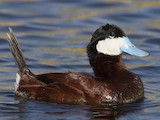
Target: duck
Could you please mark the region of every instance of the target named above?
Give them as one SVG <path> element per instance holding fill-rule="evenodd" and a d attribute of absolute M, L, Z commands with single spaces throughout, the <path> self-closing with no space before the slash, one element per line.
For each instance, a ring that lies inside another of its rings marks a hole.
<path fill-rule="evenodd" d="M 15 95 L 28 100 L 33 100 L 49 102 L 60 104 L 77 104 L 100 105 L 115 105 L 131 103 L 144 98 L 144 88 L 143 83 L 139 76 L 133 72 L 129 71 L 123 62 L 122 57 L 122 53 L 126 53 L 135 56 L 142 57 L 147 56 L 150 54 L 136 47 L 130 40 L 126 35 L 122 29 L 117 26 L 113 24 L 106 24 L 99 27 L 93 34 L 90 41 L 86 47 L 86 51 L 88 56 L 88 60 L 93 71 L 92 75 L 88 74 L 84 74 L 73 72 L 43 73 L 39 74 L 35 74 L 31 71 L 26 63 L 22 50 L 14 32 L 10 27 L 7 36 L 7 40 L 9 44 L 10 48 L 16 64 L 18 68 L 18 72 L 16 74 L 15 91 Z"/>

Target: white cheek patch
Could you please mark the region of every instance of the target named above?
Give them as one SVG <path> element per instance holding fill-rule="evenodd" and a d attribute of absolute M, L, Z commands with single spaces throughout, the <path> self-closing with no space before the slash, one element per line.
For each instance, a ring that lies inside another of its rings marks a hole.
<path fill-rule="evenodd" d="M 120 55 L 122 53 L 121 48 L 123 46 L 125 37 L 120 37 L 116 38 L 107 38 L 104 40 L 99 41 L 96 46 L 97 51 L 100 53 L 102 53 L 108 55 Z"/>

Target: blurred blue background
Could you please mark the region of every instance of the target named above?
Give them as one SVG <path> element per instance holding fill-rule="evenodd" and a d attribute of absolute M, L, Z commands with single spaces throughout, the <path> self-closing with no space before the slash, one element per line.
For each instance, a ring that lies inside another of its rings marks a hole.
<path fill-rule="evenodd" d="M 51 120 L 107 120 L 105 119 L 112 120 L 135 120 L 158 120 L 160 116 L 160 73 L 159 75 L 160 67 L 160 0 L 80 0 L 0 0 L 0 81 L 0 120 Z M 17 70 L 6 40 L 6 32 L 8 31 L 8 27 L 12 27 L 16 34 L 23 49 L 28 64 L 30 68 L 34 73 L 53 72 L 65 72 L 70 71 L 93 74 L 86 54 L 86 46 L 90 40 L 93 32 L 99 27 L 107 23 L 111 23 L 121 27 L 136 46 L 149 52 L 151 56 L 143 58 L 138 58 L 124 54 L 123 59 L 129 69 L 134 72 L 140 75 L 143 81 L 145 88 L 145 96 L 144 101 L 134 103 L 120 106 L 108 107 L 110 106 L 102 107 L 96 107 L 84 105 L 85 106 L 75 105 L 61 105 L 52 103 L 33 101 L 25 101 L 15 98 L 14 91 L 15 73 L 16 75 Z"/>

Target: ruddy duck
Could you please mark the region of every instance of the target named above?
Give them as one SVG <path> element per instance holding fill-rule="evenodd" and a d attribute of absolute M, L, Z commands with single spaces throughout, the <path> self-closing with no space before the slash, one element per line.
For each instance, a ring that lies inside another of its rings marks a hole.
<path fill-rule="evenodd" d="M 143 84 L 139 76 L 128 70 L 127 69 L 122 61 L 122 53 L 123 51 L 129 54 L 142 57 L 148 55 L 148 53 L 139 49 L 132 44 L 129 39 L 121 29 L 115 25 L 110 24 L 106 24 L 106 25 L 99 28 L 94 32 L 90 42 L 87 47 L 87 52 L 89 59 L 90 64 L 94 72 L 94 76 L 90 75 L 86 75 L 72 72 L 64 73 L 48 73 L 40 74 L 36 75 L 31 72 L 26 64 L 22 51 L 13 31 L 10 27 L 8 34 L 7 32 L 8 40 L 12 53 L 15 59 L 15 62 L 18 67 L 19 71 L 17 74 L 15 85 L 15 92 L 18 96 L 25 97 L 29 99 L 59 103 L 72 104 L 88 104 L 92 105 L 113 104 L 119 104 L 130 103 L 140 99 L 144 97 L 144 91 Z"/>

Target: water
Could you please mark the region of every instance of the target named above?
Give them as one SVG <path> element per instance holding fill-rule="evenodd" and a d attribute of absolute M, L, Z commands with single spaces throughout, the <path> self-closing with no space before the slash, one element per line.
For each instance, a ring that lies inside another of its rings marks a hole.
<path fill-rule="evenodd" d="M 0 62 L 1 66 L 0 71 L 0 120 L 15 120 L 19 119 L 26 120 L 47 120 L 52 119 L 57 120 L 59 119 L 64 120 L 102 120 L 106 119 L 117 120 L 129 120 L 134 119 L 139 120 L 158 120 L 160 116 L 160 73 L 159 75 L 160 67 L 160 6 L 160 0 L 120 0 L 109 1 L 101 0 L 24 0 L 0 0 Z M 26 57 L 26 60 L 29 66 L 34 73 L 51 72 L 62 72 L 73 71 L 92 74 L 92 71 L 89 65 L 85 48 L 90 39 L 93 32 L 100 26 L 108 23 L 112 23 L 117 25 L 123 29 L 134 44 L 150 53 L 150 57 L 138 58 L 124 54 L 124 61 L 130 70 L 140 75 L 143 81 L 145 88 L 145 100 L 134 103 L 120 106 L 106 107 L 96 107 L 85 105 L 84 106 L 78 105 L 60 105 L 55 103 L 51 103 L 34 101 L 25 101 L 15 98 L 14 91 L 15 74 L 17 70 L 10 52 L 8 44 L 5 40 L 6 38 L 7 27 L 9 26 L 13 28 L 20 42 Z"/>

